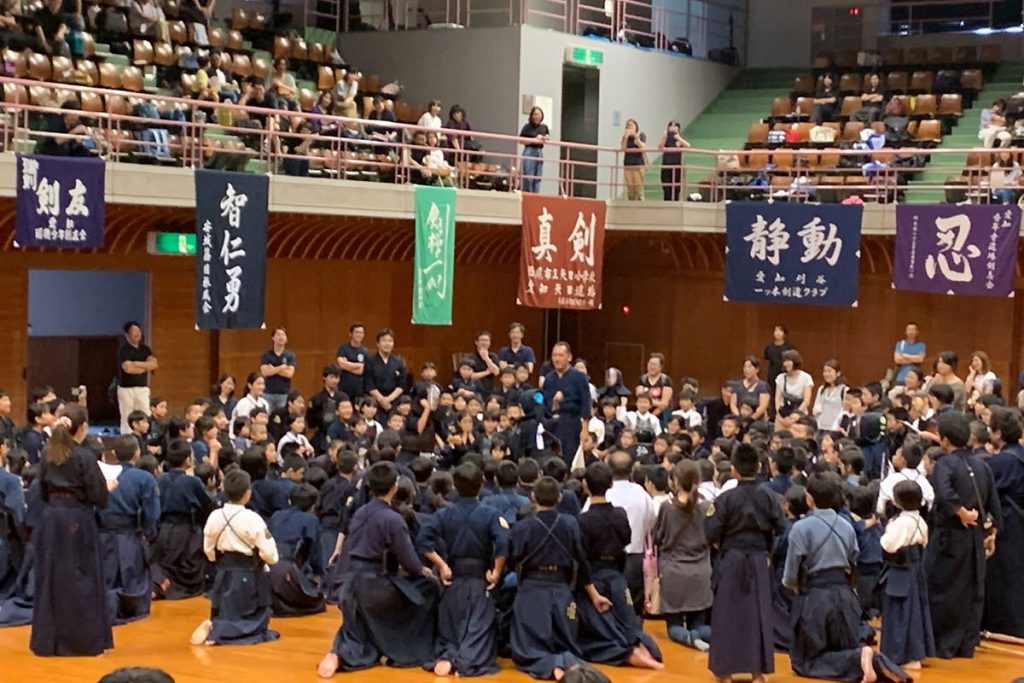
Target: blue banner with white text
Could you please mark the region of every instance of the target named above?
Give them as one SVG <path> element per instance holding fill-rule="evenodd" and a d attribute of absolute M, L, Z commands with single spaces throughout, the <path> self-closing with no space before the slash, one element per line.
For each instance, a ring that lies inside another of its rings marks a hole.
<path fill-rule="evenodd" d="M 863 207 L 859 205 L 817 205 L 793 203 L 733 202 L 726 206 L 726 254 L 724 300 L 729 301 L 837 306 L 857 306 L 861 230 Z"/>
<path fill-rule="evenodd" d="M 17 154 L 15 244 L 20 247 L 102 248 L 104 244 L 105 210 L 105 162 L 102 158 L 79 157 L 65 157 Z"/>
<path fill-rule="evenodd" d="M 264 321 L 269 178 L 263 175 L 196 169 L 195 175 L 196 217 L 195 315 L 197 328 L 208 329 L 260 328 Z"/>

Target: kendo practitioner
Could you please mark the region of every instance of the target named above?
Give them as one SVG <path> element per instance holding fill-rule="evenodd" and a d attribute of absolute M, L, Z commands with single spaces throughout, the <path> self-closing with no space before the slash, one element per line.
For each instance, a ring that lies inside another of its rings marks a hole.
<path fill-rule="evenodd" d="M 0 600 L 8 599 L 14 593 L 17 580 L 25 556 L 25 545 L 21 536 L 21 529 L 25 516 L 25 499 L 21 477 L 6 470 L 6 455 L 9 448 L 6 442 L 0 440 Z"/>
<path fill-rule="evenodd" d="M 807 482 L 807 501 L 810 512 L 792 525 L 789 535 L 783 583 L 796 593 L 790 615 L 793 632 L 789 650 L 792 668 L 797 675 L 841 681 L 862 681 L 911 682 L 911 678 L 891 660 L 860 642 L 861 606 L 852 586 L 859 549 L 854 527 L 835 510 L 843 505 L 842 482 L 835 473 L 814 474 Z"/>
<path fill-rule="evenodd" d="M 483 485 L 483 473 L 473 462 L 465 462 L 452 471 L 454 485 L 459 497 L 453 504 L 434 513 L 419 530 L 416 541 L 417 549 L 434 565 L 445 587 L 439 603 L 435 661 L 424 665 L 438 675 L 477 676 L 496 673 L 500 670 L 497 664 L 497 609 L 490 593 L 499 583 L 509 550 L 509 524 L 495 508 L 482 505 L 477 497 Z"/>
<path fill-rule="evenodd" d="M 154 598 L 183 599 L 199 595 L 203 592 L 207 561 L 203 548 L 203 528 L 213 504 L 201 480 L 186 473 L 191 464 L 192 450 L 188 442 L 182 439 L 175 439 L 168 442 L 164 466 L 171 468 L 157 480 L 161 501 L 161 517 L 151 555 L 151 573 L 154 586 Z"/>
<path fill-rule="evenodd" d="M 609 503 L 605 496 L 613 481 L 612 469 L 605 462 L 597 461 L 587 467 L 583 487 L 589 498 L 589 509 L 580 515 L 579 520 L 583 550 L 590 567 L 593 584 L 601 595 L 607 596 L 612 603 L 612 609 L 600 613 L 581 595 L 579 601 L 580 624 L 579 643 L 584 659 L 591 662 L 619 665 L 628 665 L 659 670 L 664 669 L 661 652 L 652 638 L 643 632 L 642 620 L 636 613 L 624 572 L 626 561 L 625 547 L 631 542 L 631 529 L 626 511 Z"/>
<path fill-rule="evenodd" d="M 346 573 L 339 594 L 339 605 L 344 619 L 330 651 L 318 665 L 318 676 L 329 679 L 339 670 L 350 671 L 368 668 L 384 660 L 389 665 L 399 667 L 416 667 L 434 659 L 434 611 L 437 589 L 433 573 L 423 565 L 414 548 L 405 519 L 391 507 L 391 502 L 398 490 L 398 472 L 393 462 L 383 461 L 370 466 L 362 480 L 373 499 L 357 509 L 351 519 L 342 550 Z M 399 564 L 409 577 L 397 575 Z"/>
<path fill-rule="evenodd" d="M 511 639 L 512 657 L 518 669 L 537 679 L 560 679 L 569 667 L 582 662 L 582 654 L 578 642 L 578 615 L 573 586 L 579 584 L 599 614 L 612 608 L 611 600 L 599 593 L 591 580 L 590 569 L 583 552 L 578 521 L 556 511 L 560 496 L 560 486 L 552 477 L 542 477 L 534 487 L 533 496 L 538 514 L 517 523 L 512 529 L 510 563 L 518 573 L 518 590 L 514 600 Z"/>
<path fill-rule="evenodd" d="M 715 596 L 712 608 L 712 638 L 708 667 L 719 680 L 728 681 L 734 673 L 750 673 L 755 683 L 764 680 L 764 675 L 774 671 L 773 643 L 774 639 L 772 577 L 770 554 L 775 536 L 783 531 L 784 525 L 781 509 L 773 493 L 757 483 L 760 461 L 757 450 L 748 444 L 738 444 L 730 458 L 733 477 L 739 482 L 736 487 L 722 494 L 709 509 L 705 524 L 708 543 L 719 548 L 719 557 L 712 583 Z"/>
<path fill-rule="evenodd" d="M 207 560 L 216 563 L 216 573 L 211 594 L 211 619 L 203 621 L 190 638 L 192 644 L 246 645 L 278 640 L 279 633 L 269 628 L 272 611 L 272 590 L 265 564 L 272 566 L 278 562 L 277 545 L 260 514 L 244 507 L 251 495 L 251 480 L 248 473 L 236 468 L 224 476 L 224 489 L 229 501 L 209 516 L 205 525 L 203 547 Z"/>
<path fill-rule="evenodd" d="M 572 356 L 568 342 L 561 341 L 554 344 L 551 354 L 552 370 L 544 377 L 543 392 L 545 406 L 552 417 L 550 424 L 551 430 L 560 444 L 560 454 L 566 465 L 570 467 L 580 444 L 583 432 L 591 415 L 592 403 L 587 375 L 571 366 Z"/>
<path fill-rule="evenodd" d="M 42 498 L 46 503 L 35 538 L 37 557 L 35 576 L 35 600 L 29 649 L 38 656 L 93 656 L 113 647 L 112 630 L 106 605 L 95 516 L 95 510 L 107 504 L 109 491 L 94 454 L 81 445 L 88 433 L 87 410 L 76 404 L 68 404 L 64 412 L 69 424 L 55 426 L 40 462 L 39 478 Z"/>
<path fill-rule="evenodd" d="M 33 530 L 40 526 L 45 503 L 42 498 L 40 481 L 38 477 L 32 481 L 25 498 L 26 504 L 19 533 L 23 543 L 23 555 L 17 576 L 11 590 L 10 596 L 0 602 L 0 627 L 20 626 L 32 623 L 35 591 L 35 544 L 32 536 Z M 19 478 L 19 492 L 21 487 Z"/>
<path fill-rule="evenodd" d="M 110 495 L 107 506 L 98 512 L 100 545 L 108 609 L 112 623 L 116 626 L 148 616 L 151 607 L 152 581 L 143 538 L 154 538 L 160 514 L 160 501 L 155 478 L 134 466 L 141 454 L 140 441 L 133 435 L 122 435 L 115 440 L 113 449 L 121 470 L 117 477 L 117 487 Z"/>
<path fill-rule="evenodd" d="M 1019 443 L 1022 435 L 1020 414 L 1014 410 L 993 406 L 990 427 L 991 442 L 999 451 L 985 461 L 991 471 L 1000 503 L 1001 513 L 998 542 L 995 551 L 986 563 L 985 600 L 982 628 L 987 631 L 1024 638 L 1024 540 L 1024 447 Z"/>
<path fill-rule="evenodd" d="M 270 567 L 270 578 L 273 591 L 273 614 L 277 617 L 301 616 L 323 612 L 326 608 L 324 595 L 321 589 L 321 580 L 324 574 L 323 552 L 319 520 L 312 511 L 317 501 L 318 493 L 312 485 L 304 483 L 293 487 L 290 496 L 291 507 L 274 513 L 269 524 L 269 531 L 277 543 L 279 561 Z"/>
<path fill-rule="evenodd" d="M 936 418 L 941 446 L 946 453 L 936 460 L 930 479 L 935 493 L 930 526 L 932 535 L 925 553 L 925 567 L 937 656 L 941 658 L 972 657 L 979 642 L 984 603 L 986 556 L 995 550 L 996 534 L 1002 521 L 1001 508 L 992 473 L 988 465 L 969 451 L 970 421 L 966 416 L 949 411 Z"/>

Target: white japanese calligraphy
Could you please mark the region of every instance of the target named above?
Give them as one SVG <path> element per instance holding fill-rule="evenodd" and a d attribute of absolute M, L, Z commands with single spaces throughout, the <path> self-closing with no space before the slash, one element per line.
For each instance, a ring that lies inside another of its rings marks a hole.
<path fill-rule="evenodd" d="M 39 182 L 36 188 L 37 204 L 37 215 L 48 215 L 56 217 L 60 215 L 60 181 L 53 181 L 43 178 Z"/>
<path fill-rule="evenodd" d="M 935 222 L 937 230 L 936 238 L 939 251 L 937 255 L 928 254 L 925 261 L 925 270 L 928 277 L 933 280 L 938 272 L 948 281 L 965 283 L 973 281 L 973 271 L 970 260 L 978 258 L 982 253 L 976 245 L 967 245 L 966 242 L 970 234 L 971 225 L 969 216 L 965 214 L 958 214 L 947 218 L 937 218 Z"/>
<path fill-rule="evenodd" d="M 240 228 L 240 223 L 241 209 L 246 205 L 248 200 L 247 195 L 236 192 L 232 184 L 228 183 L 225 196 L 220 201 L 221 216 L 228 218 L 229 225 L 234 228 Z"/>
<path fill-rule="evenodd" d="M 542 214 L 538 216 L 539 228 L 539 243 L 535 246 L 531 248 L 536 260 L 543 261 L 552 262 L 552 253 L 557 253 L 558 249 L 551 241 L 551 226 L 552 216 L 545 207 L 542 210 Z"/>
<path fill-rule="evenodd" d="M 35 190 L 38 183 L 39 160 L 26 157 L 22 159 L 22 190 Z"/>
<path fill-rule="evenodd" d="M 239 266 L 234 266 L 224 271 L 228 278 L 226 285 L 226 294 L 222 313 L 234 313 L 238 311 L 240 303 L 240 292 L 242 284 L 240 277 L 243 269 Z"/>
<path fill-rule="evenodd" d="M 759 214 L 749 234 L 742 239 L 751 243 L 750 252 L 751 258 L 762 261 L 767 261 L 772 264 L 778 266 L 780 262 L 780 252 L 789 248 L 789 235 L 784 224 L 777 217 L 769 227 L 763 216 Z"/>
<path fill-rule="evenodd" d="M 76 179 L 75 186 L 69 191 L 70 199 L 65 213 L 69 216 L 80 216 L 87 217 L 90 215 L 88 207 L 85 202 L 86 198 L 87 188 L 80 179 Z"/>
<path fill-rule="evenodd" d="M 596 215 L 591 213 L 589 225 L 584 217 L 583 212 L 579 212 L 576 223 L 569 237 L 573 252 L 569 262 L 580 262 L 590 266 L 594 266 L 594 258 Z"/>
<path fill-rule="evenodd" d="M 816 260 L 824 260 L 831 266 L 835 266 L 841 255 L 843 244 L 842 240 L 837 235 L 837 228 L 835 224 L 829 222 L 826 233 L 826 226 L 822 224 L 820 218 L 815 217 L 812 221 L 804 226 L 797 234 L 802 238 L 804 249 L 804 254 L 801 258 L 801 262 L 806 263 Z"/>

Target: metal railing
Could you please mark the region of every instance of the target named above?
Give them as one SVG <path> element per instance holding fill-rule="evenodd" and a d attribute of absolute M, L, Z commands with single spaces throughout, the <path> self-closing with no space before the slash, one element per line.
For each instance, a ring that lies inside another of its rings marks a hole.
<path fill-rule="evenodd" d="M 1013 3 L 1008 3 L 1003 0 L 973 0 L 966 2 L 959 0 L 899 0 L 895 2 L 887 2 L 882 6 L 887 8 L 889 33 L 901 35 L 953 31 L 968 31 L 982 29 L 994 29 L 1007 26 L 1021 24 L 1021 16 L 1010 17 L 1002 10 Z"/>
<path fill-rule="evenodd" d="M 514 136 L 475 131 L 470 134 L 483 150 L 461 150 L 452 143 L 466 134 L 453 130 L 436 131 L 447 139 L 449 147 L 432 147 L 416 137 L 418 126 L 221 103 L 1 77 L 5 100 L 0 107 L 0 142 L 4 151 L 30 151 L 32 141 L 74 139 L 116 163 L 145 163 L 184 167 L 214 167 L 341 180 L 441 184 L 470 189 L 513 190 L 529 187 L 533 178 L 524 164 L 523 145 L 537 141 Z M 907 201 L 993 201 L 995 195 L 1019 196 L 1015 186 L 1006 188 L 1000 174 L 990 174 L 996 151 L 982 148 L 960 149 L 912 147 L 870 150 L 821 146 L 794 148 L 787 146 L 749 150 L 685 149 L 680 167 L 646 166 L 639 192 L 647 199 L 663 198 L 710 202 L 743 199 L 770 199 L 785 201 L 843 201 L 855 195 L 867 202 L 896 203 Z M 538 190 L 542 193 L 617 199 L 638 191 L 627 186 L 623 149 L 551 140 L 546 143 Z M 85 107 L 77 113 L 89 132 L 81 135 L 63 135 L 45 131 L 45 118 L 66 115 L 60 104 L 77 97 Z M 963 171 L 952 165 L 951 180 L 926 182 L 920 179 L 927 163 L 944 156 L 962 160 Z M 141 115 L 137 104 L 151 102 L 166 118 L 158 120 Z M 652 162 L 661 154 L 653 135 L 646 154 Z M 1024 150 L 1011 149 L 1012 157 L 1023 164 Z M 167 138 L 145 134 L 146 130 L 164 130 Z M 252 121 L 266 122 L 257 128 Z"/>

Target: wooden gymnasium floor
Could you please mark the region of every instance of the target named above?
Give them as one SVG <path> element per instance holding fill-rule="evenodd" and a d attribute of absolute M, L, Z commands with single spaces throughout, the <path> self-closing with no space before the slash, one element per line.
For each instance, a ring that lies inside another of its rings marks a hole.
<path fill-rule="evenodd" d="M 172 673 L 177 683 L 219 682 L 232 683 L 316 682 L 315 667 L 329 646 L 340 621 L 340 613 L 331 606 L 325 614 L 295 619 L 275 619 L 272 624 L 283 636 L 274 643 L 241 647 L 191 647 L 187 640 L 197 623 L 208 614 L 208 601 L 198 598 L 185 601 L 155 603 L 152 615 L 148 619 L 114 629 L 115 650 L 97 658 L 36 658 L 28 649 L 30 627 L 0 629 L 0 681 L 43 683 L 92 683 L 113 669 L 125 666 L 155 666 Z M 661 623 L 648 622 L 648 630 L 655 635 L 666 656 L 667 670 L 659 672 L 622 668 L 603 668 L 615 683 L 708 683 L 713 680 L 706 667 L 707 656 L 668 642 Z M 918 680 L 929 683 L 1007 683 L 1024 673 L 1024 657 L 986 652 L 971 660 L 935 661 L 918 674 Z M 418 670 L 374 668 L 366 672 L 338 675 L 334 679 L 355 683 L 400 683 L 439 680 L 431 674 Z M 806 682 L 791 673 L 786 656 L 776 657 L 777 673 L 768 679 L 774 683 Z M 502 660 L 502 673 L 479 680 L 526 683 L 530 678 L 513 670 L 509 660 Z M 1024 646 L 1015 649 L 1024 655 Z"/>

